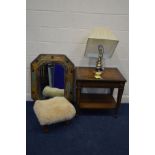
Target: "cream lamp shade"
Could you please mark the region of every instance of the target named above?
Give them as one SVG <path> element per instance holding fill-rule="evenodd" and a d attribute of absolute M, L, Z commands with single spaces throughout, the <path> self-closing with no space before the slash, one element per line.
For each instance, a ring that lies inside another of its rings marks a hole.
<path fill-rule="evenodd" d="M 85 56 L 89 57 L 93 57 L 97 58 L 99 54 L 99 46 L 102 46 L 104 51 L 103 52 L 103 58 L 106 59 L 112 57 L 112 56 L 119 41 L 116 37 L 108 28 L 102 27 L 96 27 L 98 28 L 94 28 L 91 33 L 89 37 L 88 38 L 85 52 Z"/>

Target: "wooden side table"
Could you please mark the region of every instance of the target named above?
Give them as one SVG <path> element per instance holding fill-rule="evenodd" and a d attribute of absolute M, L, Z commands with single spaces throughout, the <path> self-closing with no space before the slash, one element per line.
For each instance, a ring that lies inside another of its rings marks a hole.
<path fill-rule="evenodd" d="M 117 115 L 118 109 L 120 105 L 122 96 L 124 90 L 124 86 L 126 81 L 125 79 L 117 68 L 105 68 L 102 74 L 102 79 L 95 79 L 94 76 L 95 72 L 95 68 L 87 67 L 78 67 L 75 69 L 76 91 L 76 96 L 77 108 L 80 109 L 114 109 L 115 113 L 115 117 Z M 110 88 L 110 93 L 108 94 L 90 94 L 82 93 L 81 90 L 83 88 Z M 116 102 L 113 96 L 113 92 L 114 88 L 118 88 L 117 100 Z"/>

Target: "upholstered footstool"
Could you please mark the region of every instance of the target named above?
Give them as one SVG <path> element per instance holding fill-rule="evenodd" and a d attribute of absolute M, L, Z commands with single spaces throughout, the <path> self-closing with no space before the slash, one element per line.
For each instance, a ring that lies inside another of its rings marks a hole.
<path fill-rule="evenodd" d="M 40 124 L 40 125 L 45 126 L 59 122 L 66 121 L 66 120 L 70 120 L 75 116 L 76 112 L 76 111 L 73 105 L 64 97 L 54 97 L 54 98 L 43 100 L 37 100 L 35 103 L 33 108 L 38 120 Z"/>

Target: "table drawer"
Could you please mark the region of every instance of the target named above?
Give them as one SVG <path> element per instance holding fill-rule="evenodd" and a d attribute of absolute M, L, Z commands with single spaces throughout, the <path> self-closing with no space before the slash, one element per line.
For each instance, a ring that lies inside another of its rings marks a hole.
<path fill-rule="evenodd" d="M 117 88 L 124 87 L 124 84 L 126 83 L 120 82 L 108 82 L 94 81 L 96 82 L 88 81 L 77 81 L 77 85 L 76 83 L 77 87 L 81 87 L 94 88 L 92 87 L 97 88 L 95 87 L 100 88 Z"/>

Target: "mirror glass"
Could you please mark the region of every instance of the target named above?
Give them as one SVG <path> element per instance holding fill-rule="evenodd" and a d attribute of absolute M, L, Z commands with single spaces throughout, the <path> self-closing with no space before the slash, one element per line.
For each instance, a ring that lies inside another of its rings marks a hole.
<path fill-rule="evenodd" d="M 58 63 L 52 62 L 51 63 L 47 63 L 43 64 L 39 67 L 39 93 L 42 99 L 54 97 L 55 95 L 56 93 L 57 95 L 58 96 L 62 96 L 63 93 L 64 95 L 65 81 L 65 70 L 63 65 Z M 54 92 L 54 96 L 53 94 Z"/>

